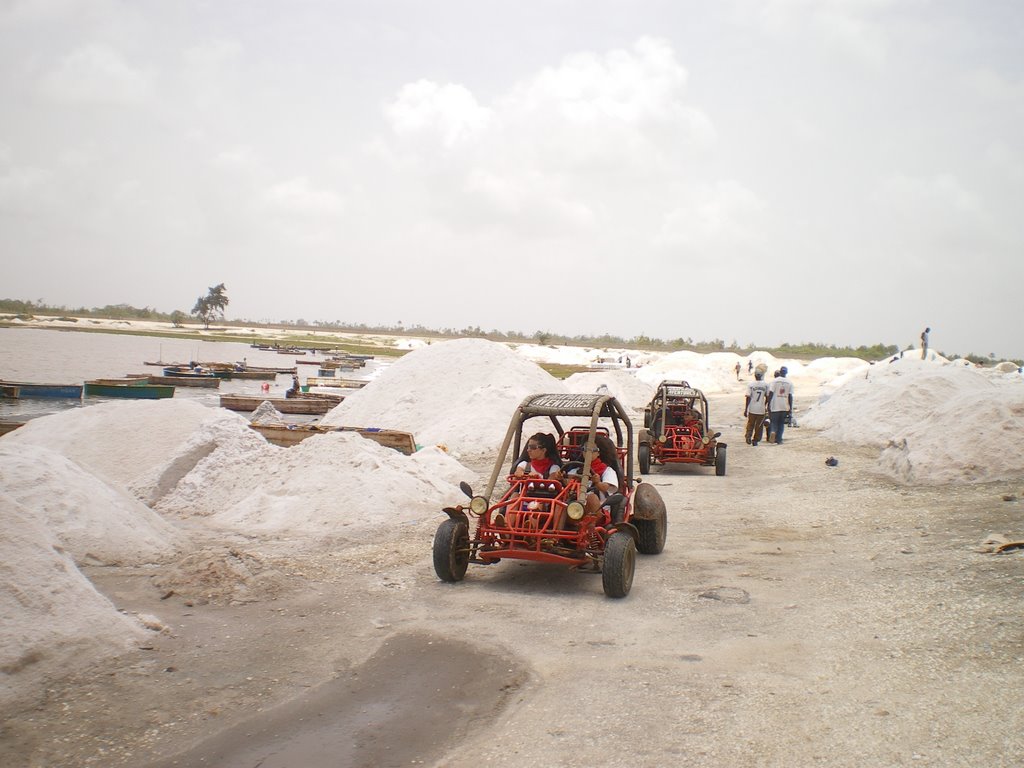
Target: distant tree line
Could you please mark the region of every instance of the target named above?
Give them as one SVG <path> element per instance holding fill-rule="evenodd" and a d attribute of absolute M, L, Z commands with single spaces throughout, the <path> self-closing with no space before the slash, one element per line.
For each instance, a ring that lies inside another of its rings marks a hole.
<path fill-rule="evenodd" d="M 315 320 L 310 322 L 301 319 L 280 321 L 239 319 L 225 322 L 227 326 L 259 326 L 273 328 L 331 330 L 339 332 L 449 338 L 480 338 L 502 342 L 563 346 L 614 347 L 665 352 L 688 350 L 704 354 L 725 351 L 745 355 L 757 350 L 768 352 L 777 357 L 812 359 L 824 357 L 854 357 L 869 361 L 897 355 L 901 349 L 898 345 L 879 343 L 854 347 L 839 346 L 817 342 L 784 343 L 778 347 L 767 347 L 750 344 L 743 346 L 733 340 L 727 344 L 724 340 L 696 341 L 689 337 L 666 340 L 640 335 L 628 338 L 608 334 L 571 336 L 540 330 L 530 333 L 515 331 L 485 330 L 478 326 L 434 329 L 417 324 L 407 326 L 402 321 L 387 325 L 375 325 L 338 320 L 330 321 Z M 34 314 L 93 317 L 109 319 L 136 319 L 169 322 L 179 326 L 189 316 L 180 310 L 165 314 L 151 308 L 138 308 L 125 304 L 121 304 L 89 309 L 47 305 L 42 301 L 0 299 L 0 312 L 28 318 Z M 207 295 L 199 298 L 192 312 L 208 326 L 211 319 L 222 316 L 228 301 L 223 283 L 209 289 Z M 961 357 L 977 364 L 991 364 L 996 355 L 950 354 L 940 351 L 941 356 L 951 359 Z M 1017 366 L 1024 365 L 1024 361 L 1014 359 Z"/>

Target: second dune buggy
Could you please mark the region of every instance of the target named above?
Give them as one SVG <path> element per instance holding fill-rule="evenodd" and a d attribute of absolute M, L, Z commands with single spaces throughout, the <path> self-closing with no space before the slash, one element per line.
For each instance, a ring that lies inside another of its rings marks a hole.
<path fill-rule="evenodd" d="M 652 465 L 681 464 L 696 464 L 714 467 L 717 477 L 726 474 L 726 444 L 719 442 L 720 432 L 712 432 L 709 425 L 709 408 L 707 399 L 702 391 L 691 386 L 685 381 L 662 381 L 645 411 L 644 426 L 638 437 L 638 458 L 641 474 L 649 474 Z"/>

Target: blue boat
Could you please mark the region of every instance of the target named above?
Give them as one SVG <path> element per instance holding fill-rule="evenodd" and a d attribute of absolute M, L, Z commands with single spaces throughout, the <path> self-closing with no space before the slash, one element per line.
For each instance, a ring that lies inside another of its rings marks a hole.
<path fill-rule="evenodd" d="M 57 398 L 78 399 L 82 397 L 83 385 L 49 384 L 0 380 L 0 385 L 18 387 L 19 398 Z"/>

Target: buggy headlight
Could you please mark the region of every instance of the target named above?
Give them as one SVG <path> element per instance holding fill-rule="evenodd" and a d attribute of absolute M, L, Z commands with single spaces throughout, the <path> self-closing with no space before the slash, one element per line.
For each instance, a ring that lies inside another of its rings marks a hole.
<path fill-rule="evenodd" d="M 481 515 L 485 513 L 488 507 L 487 499 L 481 496 L 474 496 L 470 502 L 470 510 L 477 515 Z"/>
<path fill-rule="evenodd" d="M 706 445 L 710 442 L 710 438 L 708 436 L 704 435 L 702 438 L 702 445 Z"/>
<path fill-rule="evenodd" d="M 580 520 L 583 517 L 585 509 L 583 504 L 577 500 L 574 500 L 567 505 L 566 509 L 567 515 L 571 520 L 576 521 Z"/>
<path fill-rule="evenodd" d="M 665 434 L 661 434 L 658 438 L 658 442 L 663 443 L 663 444 L 667 441 L 667 437 Z"/>

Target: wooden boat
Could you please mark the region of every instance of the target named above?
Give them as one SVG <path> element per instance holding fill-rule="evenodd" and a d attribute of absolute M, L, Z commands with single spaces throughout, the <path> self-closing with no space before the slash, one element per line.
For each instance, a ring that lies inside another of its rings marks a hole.
<path fill-rule="evenodd" d="M 185 366 L 168 366 L 163 368 L 163 372 L 164 376 L 180 378 L 199 379 L 210 379 L 225 378 L 227 377 L 211 370 L 203 369 L 197 370 L 187 365 Z"/>
<path fill-rule="evenodd" d="M 386 447 L 392 448 L 408 456 L 416 451 L 416 444 L 412 433 L 394 430 L 338 426 L 304 425 L 269 425 L 250 423 L 250 427 L 262 434 L 268 442 L 284 447 L 290 447 L 313 435 L 335 432 L 353 431 Z"/>
<path fill-rule="evenodd" d="M 292 395 L 292 398 L 313 399 L 320 399 L 327 400 L 336 405 L 344 400 L 345 396 L 339 392 L 309 392 L 308 389 Z"/>
<path fill-rule="evenodd" d="M 220 397 L 220 406 L 234 411 L 253 412 L 263 402 L 270 402 L 273 407 L 281 413 L 296 414 L 320 414 L 327 413 L 340 402 L 322 398 L 290 398 L 236 395 L 221 395 Z"/>
<path fill-rule="evenodd" d="M 0 421 L 0 436 L 4 435 L 24 425 L 26 422 Z"/>
<path fill-rule="evenodd" d="M 353 369 L 365 367 L 365 360 L 344 358 L 333 358 L 323 361 L 322 367 L 327 368 Z"/>
<path fill-rule="evenodd" d="M 369 381 L 330 377 L 307 377 L 305 389 L 311 386 L 337 388 L 363 388 Z"/>
<path fill-rule="evenodd" d="M 164 376 L 145 374 L 126 374 L 126 378 L 145 380 L 146 383 L 160 385 L 194 387 L 207 388 L 218 388 L 223 378 L 212 376 Z"/>
<path fill-rule="evenodd" d="M 32 398 L 59 398 L 78 399 L 82 397 L 83 385 L 49 384 L 11 381 L 0 380 L 0 384 L 7 386 L 16 386 L 19 391 L 18 395 L 19 399 Z"/>
<path fill-rule="evenodd" d="M 174 397 L 175 386 L 153 385 L 138 379 L 97 379 L 84 382 L 84 395 L 93 396 L 139 399 L 160 399 Z"/>
<path fill-rule="evenodd" d="M 18 399 L 20 394 L 20 389 L 18 385 L 8 384 L 0 384 L 0 397 L 12 399 Z"/>
<path fill-rule="evenodd" d="M 297 364 L 310 365 L 321 365 L 323 361 L 319 360 L 313 360 L 297 360 L 293 361 Z"/>
<path fill-rule="evenodd" d="M 247 369 L 240 371 L 232 371 L 226 374 L 225 378 L 256 380 L 274 380 L 278 374 L 278 371 L 272 370 L 266 370 Z M 289 372 L 296 370 L 292 369 Z"/>

